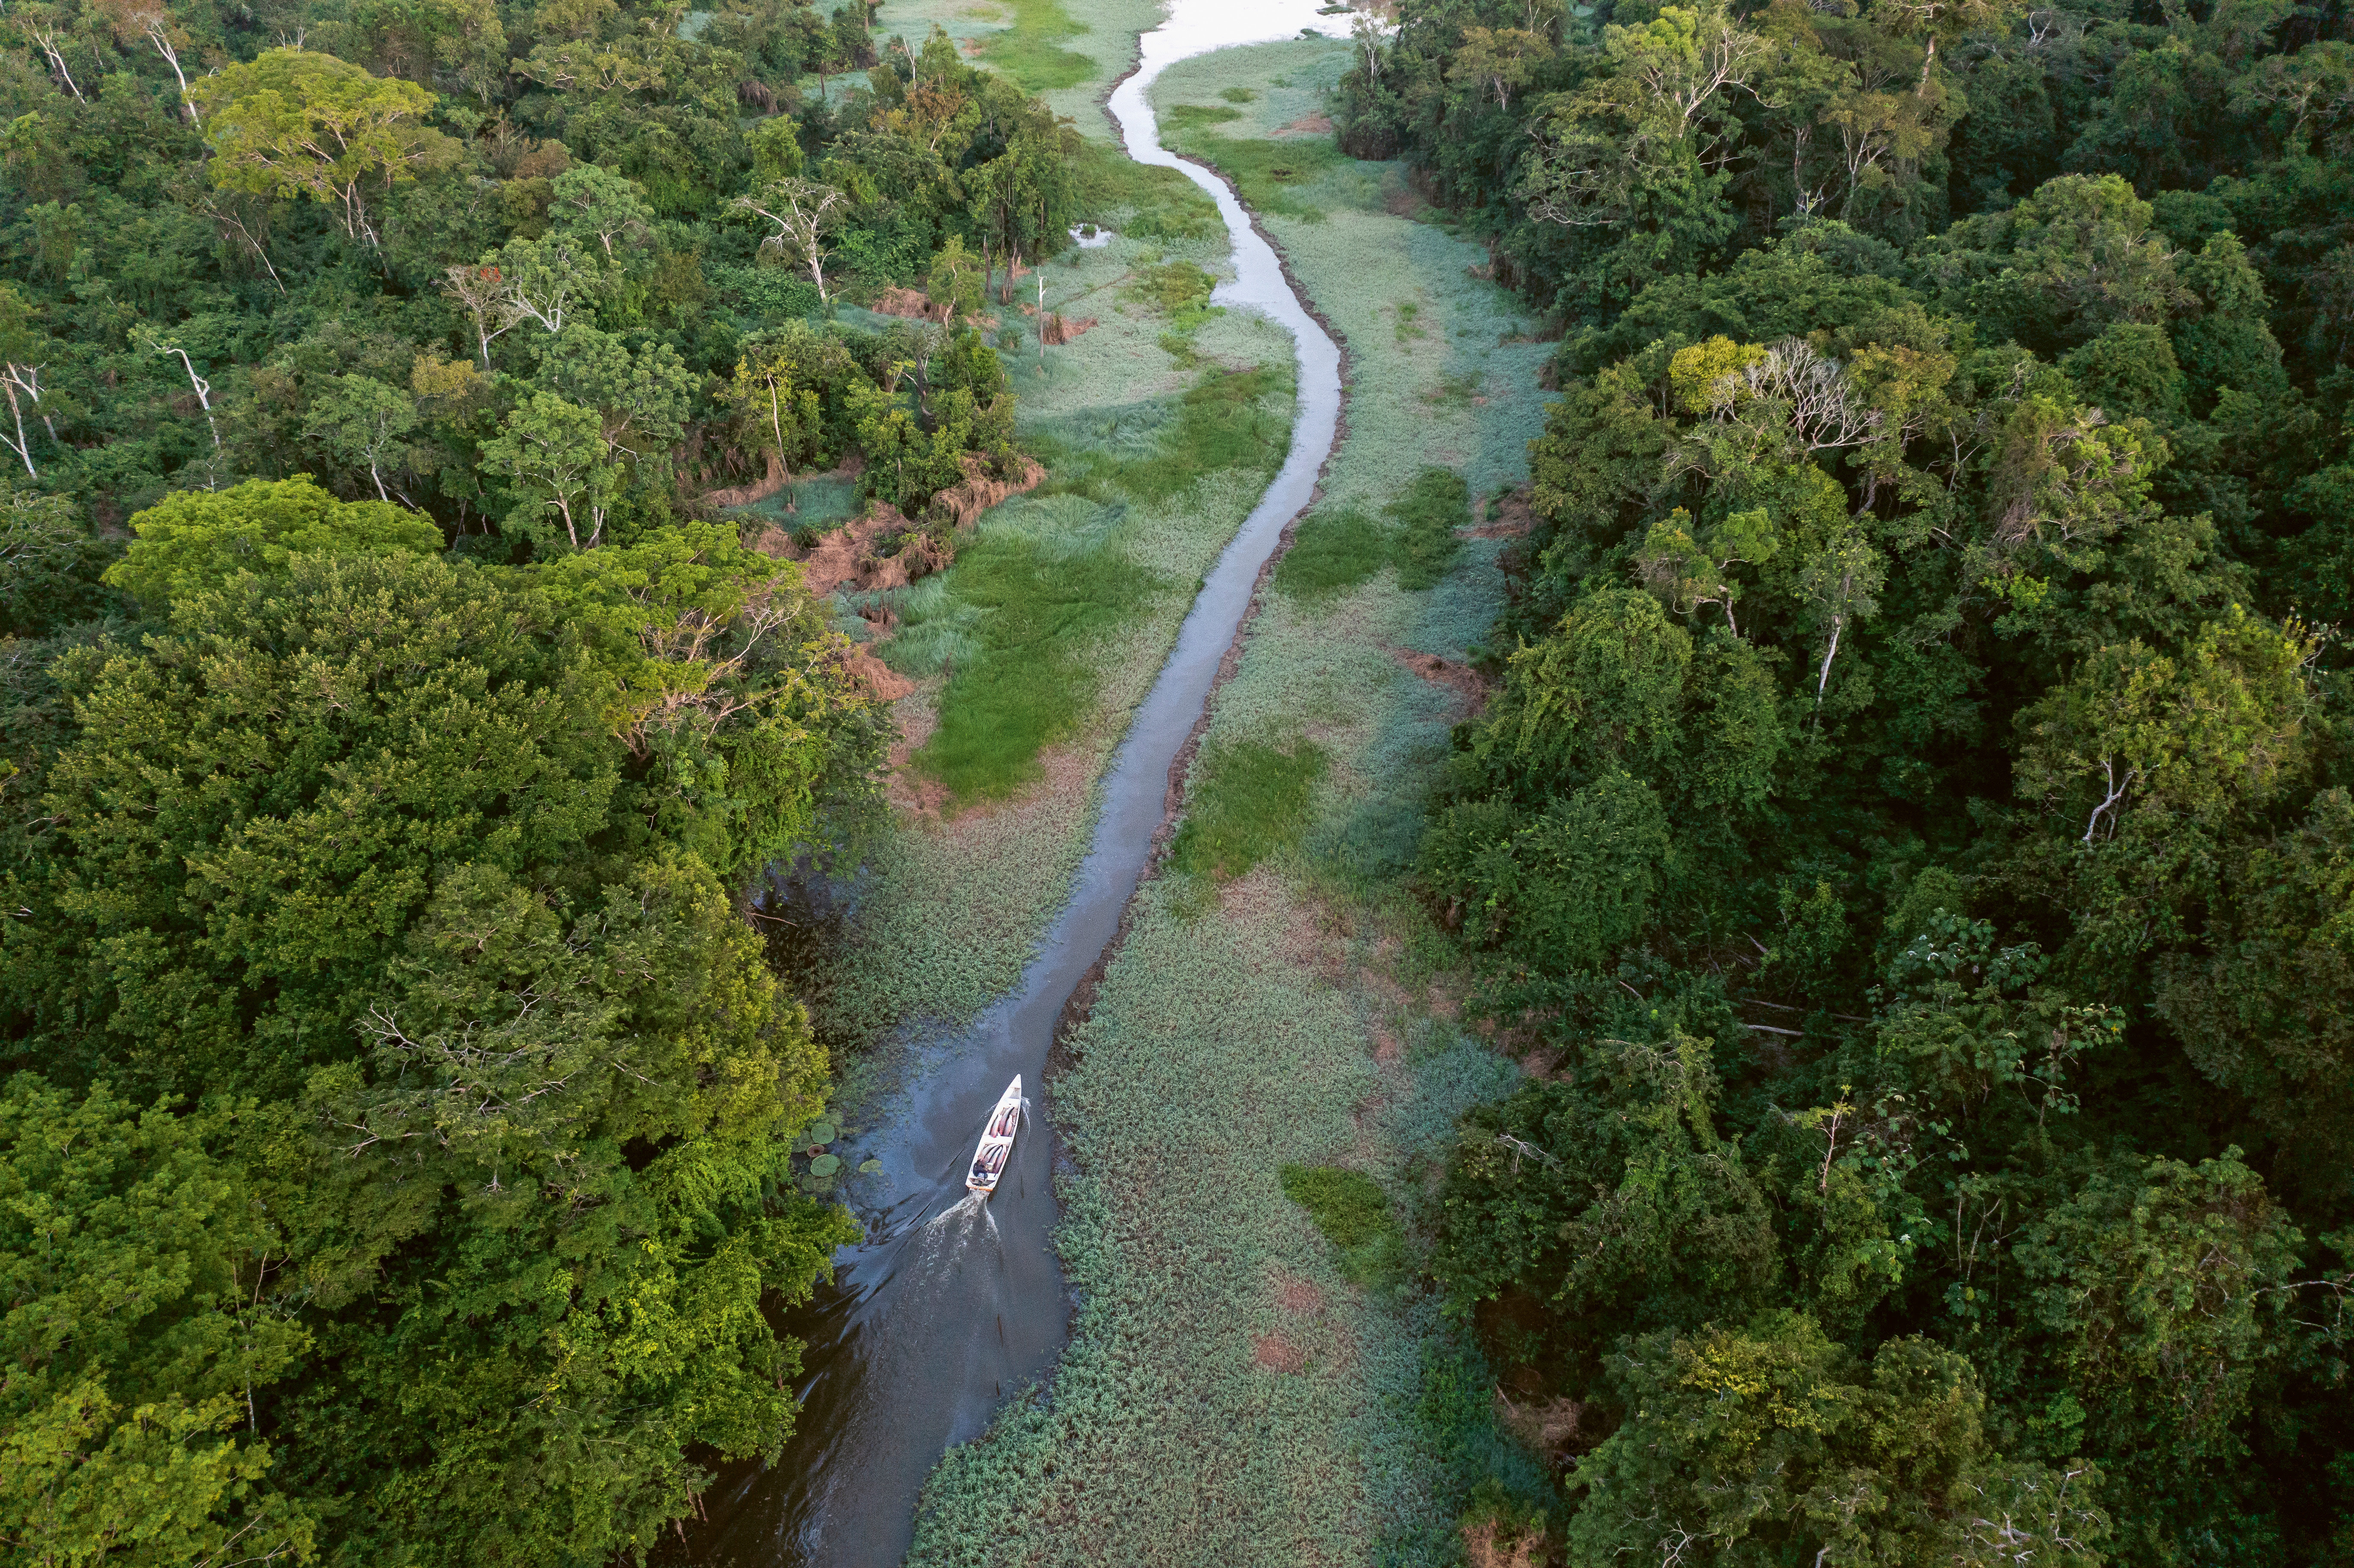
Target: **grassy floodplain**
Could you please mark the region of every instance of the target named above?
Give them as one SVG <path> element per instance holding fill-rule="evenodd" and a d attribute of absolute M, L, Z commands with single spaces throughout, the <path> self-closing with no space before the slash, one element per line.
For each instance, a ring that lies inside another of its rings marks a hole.
<path fill-rule="evenodd" d="M 886 0 L 875 13 L 875 32 L 879 38 L 897 34 L 918 45 L 936 25 L 957 41 L 962 51 L 1011 77 L 1030 91 L 1043 95 L 1058 114 L 1069 116 L 1083 134 L 1099 141 L 1116 140 L 1116 132 L 1098 107 L 1108 85 L 1134 65 L 1138 34 L 1157 25 L 1161 9 L 1155 0 Z"/>
<path fill-rule="evenodd" d="M 1047 263 L 1047 309 L 1099 322 L 1073 343 L 1009 356 L 1028 439 L 1049 460 L 1046 483 L 987 513 L 947 571 L 881 595 L 841 595 L 843 625 L 867 635 L 856 608 L 888 609 L 898 626 L 875 651 L 917 686 L 898 711 L 913 753 L 900 777 L 900 821 L 874 855 L 866 895 L 816 981 L 813 1009 L 822 1028 L 840 1044 L 868 1049 L 913 1024 L 956 1025 L 1013 984 L 1086 849 L 1095 781 L 1172 641 L 1201 576 L 1250 509 L 1288 446 L 1292 392 L 1288 339 L 1257 317 L 1197 312 L 1181 324 L 1134 285 L 1140 270 L 1178 262 L 1215 264 L 1223 246 L 1205 240 L 1120 239 Z M 1171 453 L 1190 450 L 1205 418 L 1225 430 L 1215 467 L 1170 463 Z"/>
<path fill-rule="evenodd" d="M 1484 635 L 1500 597 L 1496 542 L 1434 532 L 1411 498 L 1445 494 L 1452 472 L 1461 525 L 1524 474 L 1525 443 L 1542 426 L 1534 374 L 1549 352 L 1508 296 L 1480 277 L 1481 250 L 1405 215 L 1417 207 L 1396 167 L 1342 159 L 1315 119 L 1347 46 L 1308 39 L 1223 52 L 1173 67 L 1154 88 L 1167 142 L 1233 173 L 1306 291 L 1350 351 L 1346 439 L 1213 709 L 1170 865 L 1140 893 L 1130 932 L 1055 1091 L 1058 1125 L 1076 1162 L 1057 1245 L 1083 1305 L 1052 1389 L 1010 1412 L 985 1440 L 952 1452 L 928 1488 L 912 1562 L 1351 1563 L 1451 1561 L 1470 1453 L 1494 1463 L 1489 1384 L 1413 1282 L 1414 1210 L 1455 1115 L 1515 1071 L 1459 1031 L 1395 879 L 1412 852 L 1418 804 L 1467 700 L 1462 655 Z M 1388 1226 L 1369 1222 L 1368 1191 L 1386 1200 Z"/>

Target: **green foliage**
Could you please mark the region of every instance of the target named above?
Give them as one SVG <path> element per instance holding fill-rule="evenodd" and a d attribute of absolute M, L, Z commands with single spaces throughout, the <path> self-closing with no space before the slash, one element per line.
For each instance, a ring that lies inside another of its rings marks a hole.
<path fill-rule="evenodd" d="M 78 524 L 72 503 L 64 497 L 12 491 L 0 492 L 0 637 L 38 637 L 76 622 L 94 619 L 121 604 L 117 596 L 109 592 L 102 580 L 117 552 Z"/>
<path fill-rule="evenodd" d="M 1283 749 L 1261 742 L 1241 741 L 1204 750 L 1188 788 L 1186 812 L 1170 849 L 1170 863 L 1181 870 L 1226 882 L 1241 876 L 1296 840 L 1306 826 L 1314 789 L 1327 770 L 1329 759 L 1320 748 L 1300 740 Z"/>
<path fill-rule="evenodd" d="M 1387 1197 L 1377 1181 L 1361 1172 L 1341 1167 L 1286 1164 L 1278 1171 L 1283 1195 L 1307 1211 L 1318 1228 L 1341 1252 L 1340 1268 L 1343 1277 L 1362 1286 L 1394 1281 L 1403 1269 L 1402 1237 Z"/>
<path fill-rule="evenodd" d="M 881 741 L 789 572 L 709 526 L 577 554 L 529 574 L 301 533 L 338 522 L 334 502 L 294 482 L 167 500 L 125 565 L 186 584 L 141 644 L 80 642 L 51 656 L 72 717 L 19 753 L 38 771 L 8 799 L 49 824 L 8 871 L 14 895 L 44 916 L 9 933 L 10 1056 L 57 1085 L 11 1090 L 12 1214 L 35 1230 L 0 1240 L 16 1298 L 59 1301 L 19 1324 L 47 1380 L 7 1414 L 26 1510 L 66 1556 L 135 1537 L 175 1560 L 244 1529 L 296 1551 L 460 1540 L 543 1563 L 603 1555 L 651 1541 L 699 1482 L 684 1449 L 773 1455 L 790 1425 L 793 1352 L 761 1315 L 764 1295 L 802 1293 L 846 1233 L 843 1217 L 790 1195 L 789 1139 L 822 1103 L 827 1065 L 722 880 L 812 846 L 853 819 Z M 129 1113 L 107 1085 L 207 1097 L 196 1117 Z M 70 1304 L 58 1292 L 122 1287 L 125 1305 Z M 605 1433 L 593 1461 L 570 1446 L 577 1418 Z M 222 567 L 223 538 L 266 569 Z M 61 1266 L 60 1245 L 120 1255 Z M 58 1162 L 75 1124 L 86 1155 Z M 93 1326 L 59 1335 L 69 1308 Z"/>
<path fill-rule="evenodd" d="M 1801 1313 L 1763 1316 L 1744 1330 L 1712 1327 L 1686 1336 L 1662 1332 L 1632 1342 L 1612 1362 L 1611 1392 L 1629 1418 L 1572 1472 L 1579 1506 L 1567 1532 L 1573 1561 L 1601 1561 L 1681 1536 L 1712 1541 L 1712 1562 L 1768 1563 L 1799 1553 L 1893 1563 L 1933 1559 L 1991 1565 L 2023 1549 L 2043 1561 L 2089 1568 L 2102 1562 L 2110 1520 L 2094 1502 L 2099 1472 L 2082 1466 L 2060 1469 L 2008 1461 L 1992 1449 L 1983 1427 L 1983 1397 L 1967 1360 L 1918 1337 L 1883 1340 L 1864 1368 Z"/>
<path fill-rule="evenodd" d="M 133 539 L 122 560 L 106 570 L 105 581 L 136 598 L 151 614 L 161 615 L 173 601 L 226 587 L 242 572 L 282 579 L 297 554 L 325 552 L 423 556 L 439 552 L 442 536 L 430 522 L 385 502 L 339 503 L 303 474 L 283 482 L 251 480 L 222 492 L 178 492 L 130 519 Z"/>
<path fill-rule="evenodd" d="M 2326 1558 L 2343 1531 L 2342 1465 L 2343 1248 L 2349 1220 L 2342 991 L 2343 655 L 2306 620 L 2342 602 L 2345 348 L 2318 320 L 2345 293 L 2321 251 L 2349 242 L 2346 184 L 2307 152 L 2318 120 L 2278 106 L 2336 74 L 2339 57 L 2244 17 L 2143 32 L 2141 21 L 2063 8 L 2067 44 L 2019 17 L 1920 24 L 1776 6 L 1550 14 L 1431 0 L 1359 48 L 1338 96 L 1342 145 L 1407 154 L 1424 191 L 1486 237 L 1495 269 L 1562 319 L 1561 395 L 1532 454 L 1532 535 L 1506 556 L 1511 607 L 1491 636 L 1504 686 L 1458 741 L 1420 842 L 1419 887 L 1481 979 L 1478 1007 L 1544 1078 L 1463 1121 L 1435 1270 L 1514 1389 L 1595 1412 L 1567 1461 L 1569 1562 L 1669 1552 L 1711 1562 L 1996 1560 L 1998 1523 L 2039 1559 L 2149 1563 Z M 1628 1054 L 1670 1035 L 1710 1069 L 1706 1125 L 1631 1158 L 1608 1141 L 1661 1123 L 1627 1082 Z M 1680 1276 L 1683 1253 L 1744 1261 L 1718 1281 Z M 1739 1214 L 1739 1243 L 1690 1239 Z"/>
<path fill-rule="evenodd" d="M 1060 47 L 1065 41 L 1084 35 L 1089 29 L 1074 20 L 1061 0 L 1008 0 L 1014 19 L 1010 29 L 990 36 L 981 51 L 983 58 L 1028 90 L 1040 92 L 1077 86 L 1096 75 L 1098 68 L 1092 57 Z"/>
<path fill-rule="evenodd" d="M 1317 600 L 1341 594 L 1368 580 L 1391 563 L 1394 543 L 1391 533 L 1359 509 L 1341 507 L 1320 507 L 1300 519 L 1294 528 L 1293 539 L 1278 563 L 1273 580 L 1278 590 L 1300 599 Z"/>
<path fill-rule="evenodd" d="M 9 1545 L 32 1562 L 174 1563 L 203 1559 L 229 1549 L 311 1560 L 319 1514 L 272 1483 L 273 1446 L 247 1429 L 251 1396 L 294 1373 L 310 1346 L 311 1331 L 260 1296 L 271 1262 L 283 1263 L 287 1237 L 227 1147 L 258 1107 L 217 1100 L 185 1117 L 165 1102 L 141 1112 L 112 1097 L 102 1083 L 78 1098 L 23 1073 L 0 1090 L 0 1278 L 10 1308 L 0 1332 L 12 1372 L 0 1403 L 0 1501 L 7 1508 Z"/>
<path fill-rule="evenodd" d="M 959 604 L 979 613 L 970 633 L 972 654 L 950 672 L 939 726 L 915 756 L 915 765 L 961 798 L 981 799 L 1009 793 L 1038 776 L 1040 749 L 1073 733 L 1087 712 L 1099 675 L 1092 655 L 1145 599 L 1164 589 L 1153 576 L 1113 551 L 1050 556 L 1027 539 L 986 536 L 960 554 L 955 591 Z"/>
<path fill-rule="evenodd" d="M 199 80 L 186 94 L 196 108 L 209 112 L 208 139 L 214 150 L 213 181 L 223 188 L 254 195 L 302 196 L 334 207 L 347 235 L 375 244 L 377 237 L 365 198 L 369 185 L 388 186 L 416 177 L 419 167 L 455 161 L 455 151 L 445 136 L 421 124 L 433 96 L 410 81 L 378 78 L 342 59 L 294 47 L 272 49 Z"/>

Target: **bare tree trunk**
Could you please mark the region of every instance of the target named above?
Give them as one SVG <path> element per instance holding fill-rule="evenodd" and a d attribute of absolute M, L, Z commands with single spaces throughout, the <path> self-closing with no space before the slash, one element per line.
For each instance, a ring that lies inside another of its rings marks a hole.
<path fill-rule="evenodd" d="M 189 95 L 187 82 L 176 52 L 164 28 L 162 16 L 151 14 L 143 19 L 146 35 L 173 69 L 177 79 L 184 105 L 193 123 L 201 131 L 201 117 Z"/>
<path fill-rule="evenodd" d="M 271 281 L 283 296 L 286 292 L 284 286 L 264 249 L 248 228 L 241 219 L 232 215 L 227 215 L 228 222 L 235 226 L 258 258 L 261 260 Z M 192 117 L 195 111 L 191 105 Z"/>
<path fill-rule="evenodd" d="M 778 382 L 772 373 L 769 380 L 771 395 L 772 415 L 772 428 L 775 437 L 778 466 L 790 482 L 790 470 L 785 452 L 785 444 L 782 437 Z"/>
<path fill-rule="evenodd" d="M 185 350 L 159 342 L 155 344 L 160 353 L 177 355 L 182 361 L 207 418 L 216 451 L 221 448 L 221 441 L 209 399 L 210 383 L 195 371 L 191 358 Z"/>
<path fill-rule="evenodd" d="M 35 33 L 34 37 L 49 59 L 57 74 L 79 101 L 87 102 L 87 99 L 74 80 L 61 53 L 57 45 L 54 31 L 43 30 Z"/>
<path fill-rule="evenodd" d="M 13 379 L 0 381 L 0 391 L 5 391 L 15 421 L 16 438 L 14 448 L 24 463 L 28 475 L 37 477 L 37 471 L 29 454 L 29 446 L 24 425 L 16 386 Z"/>
<path fill-rule="evenodd" d="M 1840 615 L 1833 619 L 1831 638 L 1819 673 L 1819 683 L 1815 709 L 1818 714 L 1827 690 L 1828 673 L 1832 665 L 1843 629 L 1844 616 Z"/>

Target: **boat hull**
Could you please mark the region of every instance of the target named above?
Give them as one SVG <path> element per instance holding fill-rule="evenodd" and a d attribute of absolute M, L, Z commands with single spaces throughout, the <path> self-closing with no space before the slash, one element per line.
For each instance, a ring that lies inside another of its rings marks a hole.
<path fill-rule="evenodd" d="M 1012 1150 L 1020 1127 L 1022 1106 L 1022 1079 L 1017 1074 L 993 1107 L 978 1143 L 968 1173 L 967 1189 L 985 1195 L 993 1192 L 1011 1160 Z"/>

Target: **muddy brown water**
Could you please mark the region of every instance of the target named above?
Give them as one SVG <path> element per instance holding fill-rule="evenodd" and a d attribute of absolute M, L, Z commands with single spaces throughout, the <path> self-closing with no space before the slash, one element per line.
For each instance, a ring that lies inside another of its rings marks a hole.
<path fill-rule="evenodd" d="M 922 1483 L 949 1446 L 980 1436 L 1007 1397 L 1049 1374 L 1066 1337 L 1072 1305 L 1052 1247 L 1054 1138 L 1040 1082 L 1064 1005 L 1113 938 L 1163 818 L 1172 766 L 1204 711 L 1220 662 L 1242 624 L 1258 575 L 1290 520 L 1306 506 L 1337 436 L 1341 352 L 1288 283 L 1278 258 L 1224 182 L 1161 148 L 1146 92 L 1161 69 L 1193 54 L 1332 27 L 1306 0 L 1176 0 L 1164 25 L 1140 38 L 1140 66 L 1112 92 L 1108 107 L 1136 160 L 1179 169 L 1215 199 L 1234 245 L 1235 280 L 1215 291 L 1215 302 L 1266 313 L 1295 339 L 1299 397 L 1288 461 L 1206 577 L 1164 668 L 1136 714 L 1105 779 L 1093 842 L 1065 906 L 1014 991 L 954 1039 L 920 1051 L 904 1084 L 872 1114 L 876 1127 L 840 1151 L 849 1166 L 878 1161 L 848 1192 L 866 1226 L 866 1240 L 836 1255 L 834 1279 L 780 1326 L 805 1344 L 797 1431 L 775 1466 L 734 1467 L 702 1499 L 706 1519 L 660 1555 L 671 1563 L 886 1568 L 907 1555 Z M 968 1199 L 962 1180 L 984 1117 L 1017 1072 L 1033 1105 L 1009 1167 L 986 1207 Z"/>

